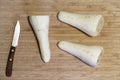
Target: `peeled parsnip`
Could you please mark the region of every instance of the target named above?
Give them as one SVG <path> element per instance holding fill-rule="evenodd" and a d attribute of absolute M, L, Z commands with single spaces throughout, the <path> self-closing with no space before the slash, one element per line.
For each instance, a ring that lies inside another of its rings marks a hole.
<path fill-rule="evenodd" d="M 39 45 L 42 57 L 43 61 L 45 62 L 49 62 L 50 58 L 50 52 L 49 43 L 48 36 L 49 22 L 49 16 L 45 15 L 43 16 L 30 16 L 29 19 L 33 29 L 35 33 L 38 40 Z"/>
<path fill-rule="evenodd" d="M 104 51 L 103 47 L 99 46 L 90 46 L 79 44 L 74 43 L 66 41 L 61 41 L 58 43 L 58 47 L 65 51 L 66 51 L 71 54 L 77 57 L 83 61 L 84 62 L 93 67 L 95 67 L 97 64 L 100 57 L 100 56 Z"/>
<path fill-rule="evenodd" d="M 77 28 L 91 36 L 97 36 L 101 31 L 103 27 L 104 23 L 104 19 L 102 15 L 94 14 L 78 14 L 62 11 L 60 11 L 58 15 L 58 19 L 63 22 L 67 23 Z"/>

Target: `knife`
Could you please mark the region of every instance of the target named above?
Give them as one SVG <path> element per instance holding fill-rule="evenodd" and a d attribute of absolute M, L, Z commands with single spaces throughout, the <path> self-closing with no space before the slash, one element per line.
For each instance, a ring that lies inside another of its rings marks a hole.
<path fill-rule="evenodd" d="M 9 53 L 9 54 L 6 67 L 6 76 L 10 77 L 12 74 L 12 69 L 14 57 L 16 47 L 18 46 L 18 42 L 20 33 L 20 25 L 19 21 L 17 21 L 14 32 L 12 43 Z"/>

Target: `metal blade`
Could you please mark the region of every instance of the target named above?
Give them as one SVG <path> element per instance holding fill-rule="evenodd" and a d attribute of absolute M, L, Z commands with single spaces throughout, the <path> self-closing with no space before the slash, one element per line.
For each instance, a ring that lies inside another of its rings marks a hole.
<path fill-rule="evenodd" d="M 20 24 L 18 20 L 17 23 L 15 27 L 13 39 L 12 44 L 13 47 L 17 47 L 19 38 L 20 32 Z"/>

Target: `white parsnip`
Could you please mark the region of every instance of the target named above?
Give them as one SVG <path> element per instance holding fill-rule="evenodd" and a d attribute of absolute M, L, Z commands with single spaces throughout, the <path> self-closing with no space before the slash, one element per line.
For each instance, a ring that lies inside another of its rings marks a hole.
<path fill-rule="evenodd" d="M 67 12 L 63 11 L 60 11 L 58 15 L 58 19 L 63 22 L 67 23 L 77 28 L 91 36 L 97 36 L 101 31 L 103 27 L 104 23 L 104 19 L 102 15 L 94 14 L 79 14 Z"/>
<path fill-rule="evenodd" d="M 45 15 L 41 16 L 30 16 L 29 19 L 33 29 L 35 33 L 38 40 L 39 45 L 42 57 L 43 61 L 45 62 L 49 62 L 50 58 L 50 54 L 49 41 L 48 37 L 49 23 L 49 16 Z"/>
<path fill-rule="evenodd" d="M 79 44 L 66 41 L 61 41 L 58 43 L 58 47 L 65 51 L 66 51 L 74 56 L 78 57 L 80 59 L 84 62 L 93 67 L 95 67 L 96 66 L 101 55 L 104 51 L 103 47 L 99 46 L 91 46 Z"/>

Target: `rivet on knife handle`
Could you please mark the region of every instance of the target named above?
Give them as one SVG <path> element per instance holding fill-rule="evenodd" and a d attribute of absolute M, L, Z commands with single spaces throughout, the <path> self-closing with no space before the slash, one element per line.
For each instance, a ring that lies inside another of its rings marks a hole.
<path fill-rule="evenodd" d="M 6 76 L 10 77 L 12 74 L 12 69 L 14 57 L 15 49 L 15 47 L 11 46 L 8 58 L 6 69 Z"/>

